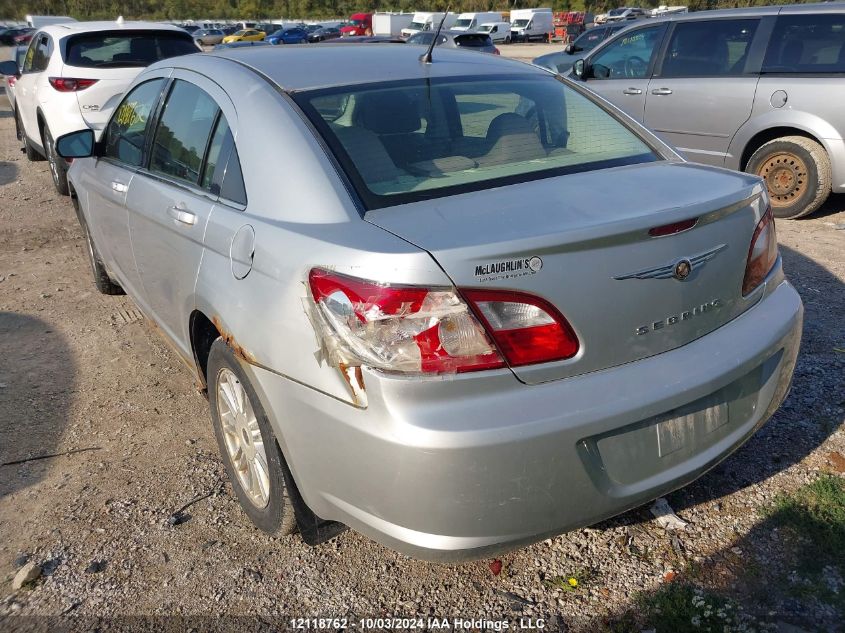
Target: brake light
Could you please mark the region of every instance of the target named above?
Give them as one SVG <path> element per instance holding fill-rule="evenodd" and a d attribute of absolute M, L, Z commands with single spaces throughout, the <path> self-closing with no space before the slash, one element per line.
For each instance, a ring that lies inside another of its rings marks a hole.
<path fill-rule="evenodd" d="M 536 296 L 510 291 L 464 290 L 463 294 L 474 308 L 477 315 L 510 366 L 519 366 L 567 359 L 577 355 L 580 346 L 577 336 L 563 315 L 550 303 Z"/>
<path fill-rule="evenodd" d="M 499 49 L 496 47 L 494 47 L 493 55 L 499 55 L 501 54 Z"/>
<path fill-rule="evenodd" d="M 16 81 L 16 77 L 12 76 L 10 76 L 6 78 L 6 82 L 8 87 L 12 87 L 14 86 Z"/>
<path fill-rule="evenodd" d="M 50 77 L 48 80 L 52 87 L 59 92 L 77 92 L 86 89 L 99 81 L 95 79 L 70 78 L 56 77 Z"/>
<path fill-rule="evenodd" d="M 759 286 L 774 266 L 778 255 L 778 248 L 773 214 L 769 206 L 753 232 L 742 289 L 743 296 L 747 295 Z"/>
<path fill-rule="evenodd" d="M 659 237 L 676 234 L 693 228 L 697 224 L 698 218 L 693 218 L 686 220 L 651 228 L 648 232 L 651 237 Z"/>
<path fill-rule="evenodd" d="M 394 372 L 432 374 L 452 372 L 465 372 L 506 366 L 504 361 L 467 305 L 452 288 L 430 288 L 381 284 L 315 268 L 309 273 L 309 284 L 317 309 L 317 326 L 323 345 L 331 360 L 339 365 L 363 365 Z"/>

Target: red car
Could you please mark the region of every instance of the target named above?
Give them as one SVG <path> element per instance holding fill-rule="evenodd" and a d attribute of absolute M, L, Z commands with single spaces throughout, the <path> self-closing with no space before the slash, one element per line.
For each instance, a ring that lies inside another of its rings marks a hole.
<path fill-rule="evenodd" d="M 373 15 L 370 13 L 357 13 L 350 16 L 349 23 L 340 28 L 342 37 L 367 35 L 368 36 L 373 34 L 372 27 L 372 19 Z"/>

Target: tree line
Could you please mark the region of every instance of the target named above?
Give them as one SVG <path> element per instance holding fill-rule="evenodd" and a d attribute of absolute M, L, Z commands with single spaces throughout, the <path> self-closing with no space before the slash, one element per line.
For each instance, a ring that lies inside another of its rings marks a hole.
<path fill-rule="evenodd" d="M 357 12 L 396 11 L 412 12 L 416 10 L 444 11 L 448 8 L 454 12 L 507 10 L 523 7 L 550 6 L 556 11 L 578 10 L 600 13 L 620 5 L 603 0 L 385 0 L 0 0 L 0 19 L 21 20 L 26 15 L 67 15 L 79 20 L 113 19 L 120 15 L 127 19 L 177 20 L 194 19 L 236 19 L 336 18 L 345 17 Z M 663 4 L 685 4 L 692 10 L 698 10 L 794 3 L 803 0 L 686 0 L 642 0 L 631 4 L 648 8 Z"/>

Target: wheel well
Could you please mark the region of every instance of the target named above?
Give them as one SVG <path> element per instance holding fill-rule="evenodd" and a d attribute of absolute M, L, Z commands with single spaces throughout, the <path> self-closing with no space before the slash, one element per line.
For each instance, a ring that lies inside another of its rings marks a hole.
<path fill-rule="evenodd" d="M 207 388 L 207 371 L 208 359 L 211 347 L 214 341 L 220 336 L 220 332 L 206 315 L 199 311 L 194 311 L 190 319 L 190 334 L 192 347 L 196 364 L 200 374 L 199 377 L 203 385 Z"/>
<path fill-rule="evenodd" d="M 764 144 L 781 137 L 790 136 L 800 136 L 819 142 L 817 138 L 803 130 L 790 127 L 775 127 L 760 132 L 750 139 L 745 148 L 742 155 L 740 165 L 740 169 L 744 171 L 752 155 Z"/>

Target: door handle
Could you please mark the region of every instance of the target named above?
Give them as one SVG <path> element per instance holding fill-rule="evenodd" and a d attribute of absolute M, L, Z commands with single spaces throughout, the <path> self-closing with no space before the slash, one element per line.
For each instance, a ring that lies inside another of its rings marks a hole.
<path fill-rule="evenodd" d="M 111 186 L 112 190 L 118 193 L 124 193 L 128 191 L 128 187 L 126 184 L 116 181 L 112 181 Z"/>
<path fill-rule="evenodd" d="M 630 87 L 624 90 L 623 89 L 623 94 L 630 95 L 638 95 L 642 94 L 642 90 L 637 88 Z"/>
<path fill-rule="evenodd" d="M 660 96 L 670 95 L 674 92 L 670 89 L 666 88 L 659 88 L 652 90 L 652 94 Z"/>
<path fill-rule="evenodd" d="M 167 210 L 169 216 L 181 223 L 188 225 L 195 225 L 197 218 L 196 214 L 180 206 L 170 206 Z"/>

